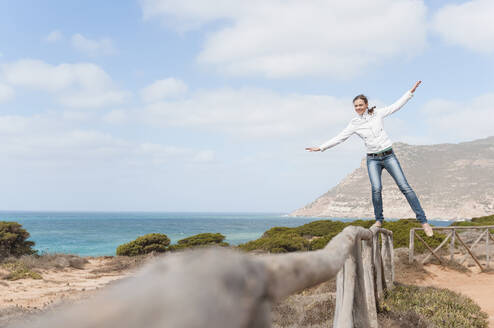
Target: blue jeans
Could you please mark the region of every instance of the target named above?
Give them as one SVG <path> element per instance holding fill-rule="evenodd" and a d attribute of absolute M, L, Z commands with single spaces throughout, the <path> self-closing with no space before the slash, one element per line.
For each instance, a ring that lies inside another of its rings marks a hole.
<path fill-rule="evenodd" d="M 382 186 L 382 178 L 381 180 L 382 170 L 385 168 L 393 178 L 401 191 L 404 195 L 415 214 L 417 219 L 421 223 L 426 223 L 427 221 L 425 214 L 415 193 L 408 183 L 398 160 L 393 151 L 390 155 L 374 157 L 367 154 L 367 167 L 372 189 L 372 200 L 376 221 L 380 221 L 382 223 L 383 219 Z"/>

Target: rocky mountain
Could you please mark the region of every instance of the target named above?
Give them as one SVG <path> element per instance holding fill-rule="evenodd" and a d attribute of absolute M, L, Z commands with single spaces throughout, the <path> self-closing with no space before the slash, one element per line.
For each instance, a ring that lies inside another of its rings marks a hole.
<path fill-rule="evenodd" d="M 401 143 L 394 143 L 393 147 L 404 171 L 408 181 L 418 196 L 420 200 L 428 219 L 454 220 L 494 214 L 494 136 L 487 138 L 458 144 L 412 145 Z M 371 188 L 364 157 L 359 168 L 354 171 L 342 180 L 339 184 L 311 203 L 291 213 L 292 216 L 339 217 L 339 218 L 374 217 L 371 199 Z M 406 200 L 387 171 L 383 169 L 383 202 L 385 218 L 411 218 L 415 217 Z"/>

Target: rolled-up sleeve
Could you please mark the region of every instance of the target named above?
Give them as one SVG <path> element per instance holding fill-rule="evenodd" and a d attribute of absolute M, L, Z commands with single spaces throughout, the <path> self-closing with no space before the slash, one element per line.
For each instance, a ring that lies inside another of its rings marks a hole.
<path fill-rule="evenodd" d="M 336 136 L 319 146 L 320 150 L 323 151 L 332 147 L 333 147 L 349 138 L 355 131 L 354 126 L 350 122 L 347 127 Z"/>
<path fill-rule="evenodd" d="M 391 105 L 376 110 L 381 116 L 385 117 L 395 112 L 405 105 L 413 96 L 413 92 L 407 91 L 403 96 L 394 103 Z"/>

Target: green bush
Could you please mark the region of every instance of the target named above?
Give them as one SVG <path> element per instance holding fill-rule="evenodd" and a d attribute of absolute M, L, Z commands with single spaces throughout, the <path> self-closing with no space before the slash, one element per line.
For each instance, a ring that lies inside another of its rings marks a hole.
<path fill-rule="evenodd" d="M 318 249 L 324 247 L 330 239 L 343 230 L 349 224 L 339 221 L 323 220 L 319 220 L 305 224 L 301 226 L 292 228 L 288 227 L 274 227 L 266 231 L 261 238 L 238 245 L 239 248 L 246 251 L 258 250 L 262 250 L 273 253 L 279 253 L 299 251 L 304 251 Z"/>
<path fill-rule="evenodd" d="M 381 304 L 382 311 L 403 312 L 412 311 L 416 313 L 439 328 L 446 327 L 457 327 L 484 328 L 488 327 L 487 314 L 481 311 L 481 308 L 470 299 L 447 289 L 440 289 L 429 287 L 423 287 L 398 285 L 388 292 Z"/>
<path fill-rule="evenodd" d="M 42 276 L 37 272 L 31 270 L 28 266 L 21 262 L 17 260 L 18 261 L 3 263 L 1 267 L 10 272 L 3 278 L 6 280 L 16 280 L 29 278 L 36 279 L 42 279 Z"/>
<path fill-rule="evenodd" d="M 331 240 L 334 237 L 341 231 L 336 231 L 321 237 L 313 239 L 310 243 L 309 248 L 310 250 L 314 250 L 323 249 Z"/>
<path fill-rule="evenodd" d="M 369 228 L 376 221 L 372 220 L 357 220 L 345 223 L 340 221 L 323 221 L 332 228 L 326 230 L 328 233 L 324 235 L 320 238 L 315 238 L 311 240 L 309 248 L 311 250 L 323 249 L 331 240 L 334 237 L 342 231 L 346 227 L 350 225 L 356 226 L 360 226 L 365 228 Z M 315 233 L 319 233 L 317 230 Z M 319 220 L 315 222 L 320 222 Z"/>
<path fill-rule="evenodd" d="M 321 237 L 335 232 L 339 232 L 343 230 L 348 224 L 340 221 L 322 220 L 317 220 L 319 221 L 314 221 L 292 229 L 300 236 L 306 236 L 310 238 L 315 237 Z"/>
<path fill-rule="evenodd" d="M 474 218 L 473 217 L 471 221 L 465 221 L 455 222 L 451 225 L 454 226 L 487 226 L 494 225 L 494 215 L 489 215 L 491 216 L 478 217 Z M 490 233 L 494 233 L 494 229 L 490 229 Z"/>
<path fill-rule="evenodd" d="M 421 228 L 421 224 L 414 219 L 403 219 L 395 221 L 384 221 L 383 228 L 393 231 L 393 242 L 394 248 L 409 247 L 409 236 L 411 228 Z M 436 247 L 444 240 L 446 236 L 442 233 L 434 232 L 433 237 L 427 237 L 423 231 L 416 231 L 416 233 L 426 241 L 430 247 L 434 249 Z M 427 249 L 423 243 L 416 238 L 415 241 L 414 248 L 416 253 L 424 253 Z"/>
<path fill-rule="evenodd" d="M 12 222 L 0 221 L 0 258 L 3 258 L 11 256 L 18 256 L 35 254 L 36 250 L 32 249 L 35 243 L 32 241 L 27 241 L 30 235 L 26 230 L 22 228 L 22 225 L 16 222 Z"/>
<path fill-rule="evenodd" d="M 201 247 L 216 246 L 229 246 L 229 243 L 224 242 L 225 236 L 219 233 L 203 233 L 197 234 L 180 240 L 175 244 L 170 246 L 168 250 L 177 250 L 181 249 Z"/>
<path fill-rule="evenodd" d="M 156 233 L 152 233 L 139 237 L 135 240 L 117 247 L 116 254 L 120 256 L 134 256 L 146 254 L 153 252 L 163 252 L 167 251 L 167 247 L 170 243 L 170 239 L 164 234 Z"/>
<path fill-rule="evenodd" d="M 490 216 L 486 216 L 480 217 L 472 218 L 472 222 L 477 223 L 475 224 L 486 225 L 494 225 L 494 215 L 488 215 Z"/>
<path fill-rule="evenodd" d="M 271 237 L 278 234 L 289 231 L 292 231 L 293 229 L 294 228 L 284 227 L 274 227 L 270 229 L 266 231 L 265 231 L 262 237 Z"/>
<path fill-rule="evenodd" d="M 368 228 L 376 221 L 372 220 L 357 220 L 350 222 L 346 222 L 327 220 L 317 220 L 295 228 L 283 227 L 275 227 L 268 230 L 263 234 L 261 238 L 239 245 L 239 248 L 246 251 L 250 251 L 258 249 L 274 253 L 322 249 L 329 243 L 331 239 L 339 233 L 346 227 L 350 225 Z M 394 243 L 394 248 L 403 247 L 408 247 L 410 227 L 422 227 L 415 219 L 405 219 L 396 221 L 385 221 L 383 227 L 389 230 L 393 231 Z M 436 247 L 446 237 L 442 234 L 437 233 L 432 237 L 426 237 L 422 231 L 417 233 L 432 247 Z M 427 248 L 420 242 L 415 242 L 415 251 L 418 253 L 424 252 Z"/>
<path fill-rule="evenodd" d="M 265 237 L 262 237 L 256 240 L 250 241 L 244 244 L 237 246 L 241 249 L 246 251 L 261 250 L 267 251 L 273 253 L 280 253 L 309 250 L 309 241 L 292 230 L 286 230 L 278 233 L 271 234 Z"/>

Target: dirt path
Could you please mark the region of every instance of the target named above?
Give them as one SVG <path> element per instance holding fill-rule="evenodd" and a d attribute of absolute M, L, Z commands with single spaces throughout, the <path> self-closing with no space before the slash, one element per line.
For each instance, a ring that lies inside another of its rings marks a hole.
<path fill-rule="evenodd" d="M 428 265 L 423 268 L 431 274 L 422 281 L 416 281 L 415 284 L 423 286 L 429 286 L 442 288 L 446 288 L 465 295 L 469 297 L 477 303 L 489 316 L 489 327 L 494 328 L 494 298 L 492 297 L 494 289 L 494 273 L 477 273 L 471 272 L 465 273 L 450 269 L 435 265 Z"/>
<path fill-rule="evenodd" d="M 115 281 L 124 278 L 133 272 L 133 270 L 124 270 L 114 269 L 115 266 L 112 259 L 101 257 L 99 258 L 89 258 L 83 269 L 78 269 L 70 267 L 59 269 L 37 270 L 42 275 L 43 279 L 24 279 L 12 281 L 0 280 L 0 328 L 26 315 L 38 313 L 64 302 L 76 301 L 83 298 L 88 297 L 97 290 L 102 288 Z"/>

